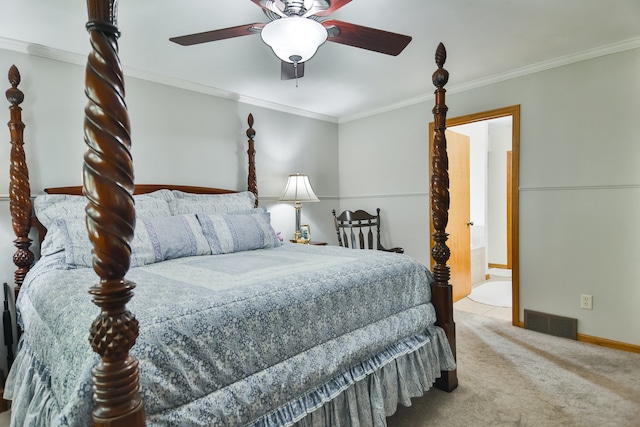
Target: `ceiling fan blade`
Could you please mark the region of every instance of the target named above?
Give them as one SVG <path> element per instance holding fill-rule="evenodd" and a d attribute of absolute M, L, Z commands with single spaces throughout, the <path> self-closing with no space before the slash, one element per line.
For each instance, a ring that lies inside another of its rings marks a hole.
<path fill-rule="evenodd" d="M 282 17 L 287 17 L 280 8 L 284 7 L 281 0 L 250 0 L 254 3 L 263 9 L 269 11 L 276 13 Z"/>
<path fill-rule="evenodd" d="M 342 7 L 347 4 L 351 2 L 351 0 L 331 0 L 329 8 L 319 11 L 314 14 L 317 16 L 326 16 L 334 12 Z"/>
<path fill-rule="evenodd" d="M 265 23 L 252 23 L 254 24 L 249 24 L 204 32 L 170 38 L 169 40 L 183 46 L 187 46 L 220 40 L 242 36 L 255 34 L 259 34 Z"/>
<path fill-rule="evenodd" d="M 400 34 L 335 20 L 326 20 L 321 24 L 327 28 L 328 34 L 327 41 L 338 43 L 395 56 L 401 53 L 403 49 L 407 46 L 412 39 L 412 37 Z"/>
<path fill-rule="evenodd" d="M 281 61 L 281 80 L 288 80 L 296 78 L 296 71 L 293 63 L 290 63 L 285 61 Z M 305 62 L 301 62 L 297 64 L 297 78 L 300 78 L 304 76 Z"/>
<path fill-rule="evenodd" d="M 266 6 L 266 2 L 264 2 L 260 0 L 250 0 L 254 3 L 260 7 L 264 9 L 268 10 L 268 7 Z"/>

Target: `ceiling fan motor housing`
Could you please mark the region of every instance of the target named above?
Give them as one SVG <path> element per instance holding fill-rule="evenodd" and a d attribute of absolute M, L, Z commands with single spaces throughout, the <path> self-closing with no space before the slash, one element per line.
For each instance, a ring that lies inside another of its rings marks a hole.
<path fill-rule="evenodd" d="M 314 3 L 314 0 L 290 0 L 285 2 L 285 6 L 283 12 L 288 16 L 295 15 L 300 16 L 312 7 Z"/>

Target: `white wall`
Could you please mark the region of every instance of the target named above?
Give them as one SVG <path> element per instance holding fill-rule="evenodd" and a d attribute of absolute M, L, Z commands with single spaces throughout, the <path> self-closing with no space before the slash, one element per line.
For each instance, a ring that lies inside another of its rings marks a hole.
<path fill-rule="evenodd" d="M 243 190 L 247 185 L 247 115 L 251 112 L 254 116 L 256 158 L 260 203 L 271 211 L 273 227 L 285 236 L 293 235 L 295 220 L 293 205 L 278 202 L 290 173 L 301 172 L 309 175 L 315 191 L 322 202 L 304 205 L 302 222 L 310 224 L 314 240 L 329 241 L 335 236 L 330 210 L 338 207 L 338 124 L 294 115 L 132 78 L 125 77 L 126 100 L 130 116 L 135 177 L 137 183 L 160 183 L 187 184 Z M 81 185 L 82 156 L 85 150 L 83 139 L 83 110 L 86 104 L 84 92 L 84 67 L 67 63 L 0 49 L 0 69 L 6 73 L 13 63 L 19 68 L 22 78 L 19 88 L 26 94 L 22 106 L 25 125 L 25 149 L 30 175 L 32 195 L 42 194 L 45 187 Z M 5 127 L 5 146 L 0 152 L 0 165 L 6 172 L 0 175 L 0 235 L 5 237 L 0 242 L 0 281 L 13 284 L 14 267 L 12 257 L 15 250 L 8 203 L 10 135 Z M 0 367 L 6 371 L 6 355 L 4 346 L 0 344 Z M 8 104 L 6 100 L 6 109 L 5 122 L 9 120 Z M 11 87 L 5 79 L 4 89 Z"/>
<path fill-rule="evenodd" d="M 339 129 L 340 189 L 340 211 L 348 209 L 362 209 L 370 211 L 380 208 L 382 219 L 382 244 L 387 247 L 402 246 L 407 254 L 428 265 L 430 260 L 429 209 L 428 194 L 430 185 L 428 171 L 428 141 L 424 139 L 428 132 L 428 116 L 431 106 L 422 104 L 404 108 L 342 124 Z"/>
<path fill-rule="evenodd" d="M 640 311 L 636 307 L 640 297 L 640 220 L 640 145 L 638 141 L 640 128 L 640 49 L 633 49 L 462 92 L 447 94 L 448 117 L 457 117 L 517 104 L 521 105 L 520 174 L 520 320 L 524 308 L 577 318 L 579 333 L 640 346 Z M 354 202 L 385 206 L 390 212 L 385 221 L 392 231 L 393 244 L 405 246 L 408 254 L 426 263 L 429 255 L 424 243 L 429 240 L 427 202 L 420 194 L 427 191 L 427 169 L 428 123 L 433 120 L 430 101 L 340 125 L 340 208 L 347 208 Z M 580 310 L 579 305 L 580 294 L 593 294 L 594 310 Z M 368 163 L 358 163 L 358 151 L 368 151 Z"/>
<path fill-rule="evenodd" d="M 488 170 L 488 229 L 488 255 L 487 259 L 489 264 L 508 265 L 507 229 L 508 225 L 507 216 L 507 151 L 512 151 L 512 128 L 511 121 L 502 120 L 489 123 L 488 128 L 489 135 Z"/>

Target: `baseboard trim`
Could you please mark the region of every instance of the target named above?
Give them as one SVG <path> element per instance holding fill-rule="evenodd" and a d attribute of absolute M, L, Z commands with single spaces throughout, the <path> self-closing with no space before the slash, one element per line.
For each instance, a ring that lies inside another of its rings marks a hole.
<path fill-rule="evenodd" d="M 489 268 L 506 269 L 510 269 L 511 267 L 507 264 L 499 264 L 489 263 L 488 266 Z"/>
<path fill-rule="evenodd" d="M 578 334 L 578 341 L 594 344 L 615 349 L 636 353 L 640 353 L 640 345 L 635 345 L 627 343 L 601 338 L 583 334 Z"/>
<path fill-rule="evenodd" d="M 636 353 L 640 353 L 640 345 L 636 345 L 607 339 L 601 338 L 579 333 L 577 336 L 577 341 L 598 345 L 614 349 Z M 519 327 L 524 328 L 524 321 L 516 320 L 511 323 L 515 326 Z"/>

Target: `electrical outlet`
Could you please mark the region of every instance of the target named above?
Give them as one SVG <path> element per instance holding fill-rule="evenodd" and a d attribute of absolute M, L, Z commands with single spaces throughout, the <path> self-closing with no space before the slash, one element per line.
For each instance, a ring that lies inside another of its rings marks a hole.
<path fill-rule="evenodd" d="M 593 307 L 593 299 L 592 295 L 586 295 L 582 294 L 581 297 L 580 304 L 580 308 L 585 309 L 589 309 L 590 311 Z"/>

